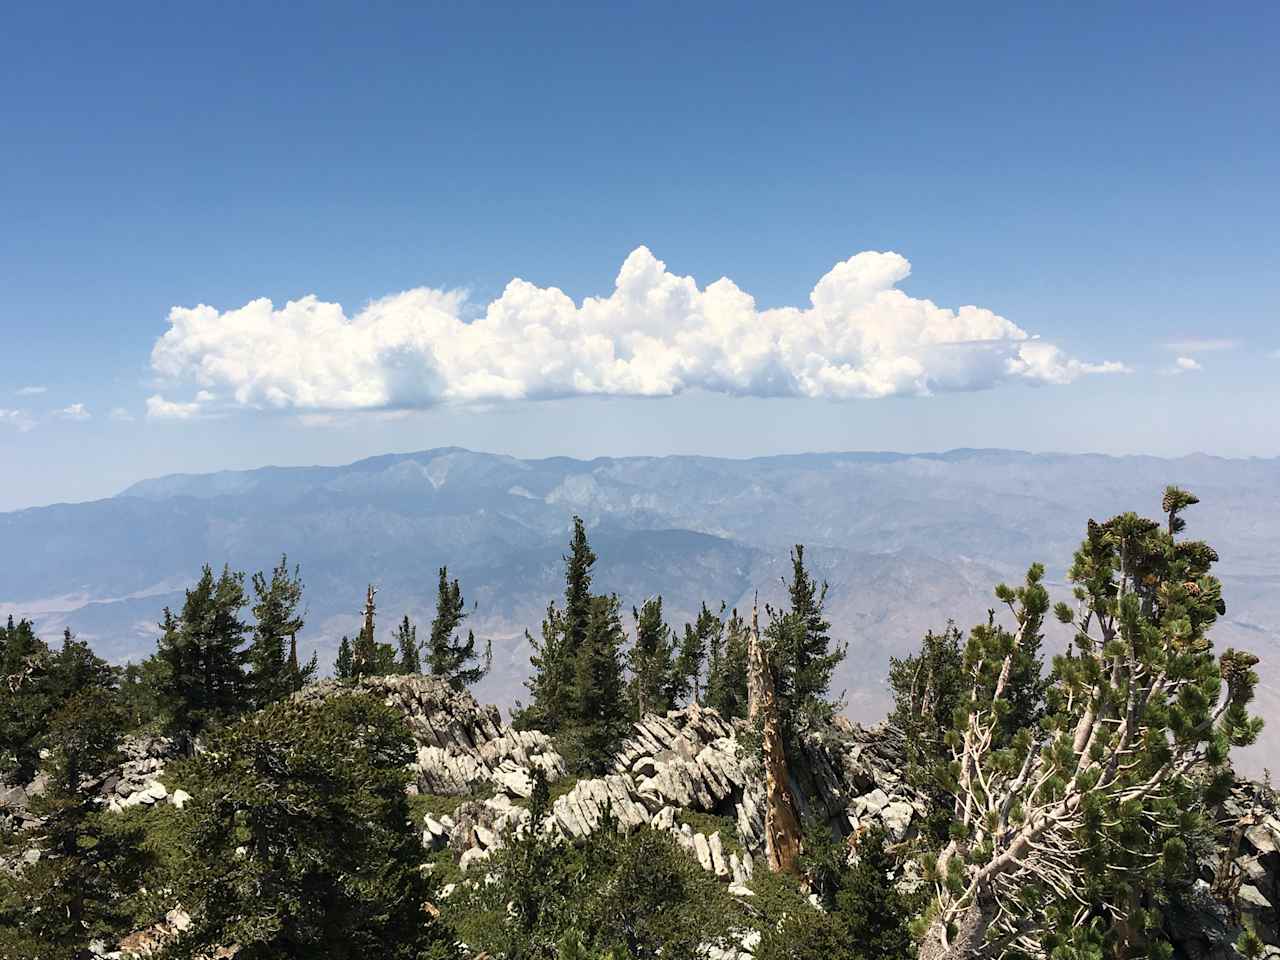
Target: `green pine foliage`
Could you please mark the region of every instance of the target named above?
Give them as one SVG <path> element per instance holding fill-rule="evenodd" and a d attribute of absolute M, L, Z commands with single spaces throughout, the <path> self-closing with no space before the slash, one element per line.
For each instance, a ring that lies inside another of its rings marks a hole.
<path fill-rule="evenodd" d="M 1164 494 L 1165 523 L 1125 513 L 1101 523 L 1091 521 L 1068 573 L 1076 604 L 1058 603 L 1052 611 L 1075 634 L 1069 650 L 1055 658 L 1041 706 L 1033 676 L 1039 645 L 1026 642 L 1039 634 L 1050 604 L 1040 565 L 1033 565 L 1021 587 L 997 586 L 996 596 L 1008 609 L 1016 629 L 974 628 L 965 649 L 967 692 L 947 741 L 953 756 L 948 785 L 955 797 L 949 843 L 925 867 L 935 885 L 936 901 L 920 924 L 923 954 L 936 957 L 947 931 L 986 930 L 1014 945 L 1029 941 L 1058 956 L 1161 954 L 1168 951 L 1160 938 L 1160 904 L 1193 880 L 1187 851 L 1212 837 L 1208 811 L 1223 798 L 1231 781 L 1230 750 L 1254 742 L 1262 722 L 1248 712 L 1257 682 L 1256 657 L 1230 648 L 1215 657 L 1208 631 L 1225 610 L 1220 583 L 1210 572 L 1218 554 L 1204 542 L 1178 539 L 1194 496 L 1172 486 Z M 1020 674 L 1027 686 L 1021 697 L 1013 685 Z M 1038 716 L 1038 726 L 1016 726 Z"/>
<path fill-rule="evenodd" d="M 166 686 L 167 663 L 156 653 L 138 662 L 128 663 L 123 667 L 120 680 L 119 696 L 127 730 L 156 732 L 161 725 L 164 708 L 162 692 Z"/>
<path fill-rule="evenodd" d="M 351 643 L 348 637 L 344 635 L 341 639 L 335 659 L 334 668 L 334 674 L 336 679 L 344 681 L 354 680 L 354 657 Z"/>
<path fill-rule="evenodd" d="M 573 693 L 571 701 L 572 725 L 564 734 L 568 760 L 576 772 L 602 774 L 610 768 L 614 752 L 629 728 L 629 712 L 626 699 L 622 660 L 623 631 L 617 596 L 594 596 L 591 603 L 591 614 L 586 635 L 576 657 Z"/>
<path fill-rule="evenodd" d="M 416 627 L 410 620 L 406 614 L 394 634 L 395 646 L 398 652 L 397 668 L 399 672 L 407 675 L 420 674 L 421 670 L 420 654 L 416 634 Z"/>
<path fill-rule="evenodd" d="M 0 871 L 0 955 L 8 957 L 30 956 L 56 960 L 75 960 L 88 955 L 89 942 L 128 929 L 133 919 L 131 904 L 145 859 L 137 831 L 113 830 L 107 814 L 96 801 L 101 774 L 117 761 L 117 747 L 125 719 L 117 697 L 116 672 L 68 633 L 49 675 L 52 711 L 38 741 L 43 754 L 42 771 L 47 777 L 46 789 L 32 800 L 30 812 L 43 819 L 38 833 L 18 835 L 11 840 L 9 856 L 23 855 L 17 872 Z"/>
<path fill-rule="evenodd" d="M 512 713 L 512 725 L 521 730 L 537 729 L 549 734 L 558 734 L 568 716 L 568 707 L 572 686 L 574 662 L 567 654 L 563 615 L 552 602 L 542 622 L 538 639 L 525 630 L 525 642 L 533 651 L 530 657 L 531 674 L 524 683 L 532 698 L 527 706 L 517 703 Z"/>
<path fill-rule="evenodd" d="M 526 685 L 532 695 L 532 703 L 513 712 L 513 723 L 520 729 L 536 728 L 556 735 L 575 772 L 601 772 L 608 768 L 613 752 L 626 733 L 631 712 L 623 666 L 624 636 L 617 597 L 591 593 L 592 569 L 597 559 L 588 542 L 582 518 L 575 517 L 569 552 L 565 557 L 565 609 L 550 605 L 538 640 L 525 633 L 534 651 L 531 657 L 532 674 Z"/>
<path fill-rule="evenodd" d="M 643 829 L 625 836 L 607 822 L 580 844 L 538 829 L 510 833 L 485 865 L 483 882 L 468 880 L 446 901 L 445 916 L 456 925 L 463 940 L 477 952 L 510 960 L 565 960 L 569 958 L 694 960 L 705 955 L 704 945 L 723 942 L 732 920 L 739 914 L 721 883 L 704 871 L 667 833 Z M 530 804 L 532 823 L 541 825 L 549 812 L 549 794 L 543 779 Z"/>
<path fill-rule="evenodd" d="M 187 591 L 182 611 L 176 616 L 168 607 L 164 610 L 158 654 L 166 666 L 161 676 L 161 695 L 170 728 L 191 751 L 197 738 L 210 726 L 227 721 L 246 708 L 249 686 L 244 668 L 249 656 L 243 645 L 249 627 L 241 617 L 247 600 L 244 588 L 244 575 L 226 568 L 216 578 L 211 567 L 206 564 L 196 585 Z"/>
<path fill-rule="evenodd" d="M 896 887 L 893 876 L 899 865 L 886 849 L 886 837 L 882 829 L 873 829 L 854 836 L 852 844 L 833 834 L 824 823 L 807 823 L 803 861 L 806 889 L 818 899 L 819 909 L 775 881 L 764 892 L 761 922 L 762 939 L 755 953 L 756 960 L 908 960 L 915 955 L 909 924 L 920 906 Z"/>
<path fill-rule="evenodd" d="M 705 702 L 727 719 L 746 718 L 748 703 L 748 626 L 735 608 L 727 621 L 721 621 L 722 626 L 708 633 L 708 667 Z"/>
<path fill-rule="evenodd" d="M 447 567 L 441 567 L 438 572 L 437 600 L 428 646 L 427 664 L 432 675 L 443 678 L 455 689 L 465 689 L 478 682 L 490 669 L 492 662 L 491 641 L 487 642 L 483 655 L 478 651 L 475 635 L 468 629 L 465 640 L 461 638 L 460 629 L 468 615 L 458 579 L 449 580 Z"/>
<path fill-rule="evenodd" d="M 889 719 L 903 733 L 907 757 L 906 780 L 927 797 L 930 803 L 930 814 L 927 819 L 928 833 L 935 842 L 945 842 L 950 825 L 952 797 L 949 789 L 951 754 L 947 739 L 956 712 L 966 700 L 966 675 L 964 667 L 964 635 L 952 622 L 940 633 L 928 631 L 917 652 L 902 658 L 891 658 L 888 678 L 894 704 Z"/>
<path fill-rule="evenodd" d="M 279 702 L 208 737 L 207 747 L 181 770 L 183 785 L 191 793 L 183 870 L 174 882 L 174 896 L 192 915 L 192 927 L 171 952 L 174 957 L 195 958 L 220 945 L 239 944 L 238 957 L 253 960 L 293 956 L 443 960 L 457 956 L 454 934 L 433 915 L 437 887 L 423 870 L 421 844 L 409 820 L 407 766 L 414 756 L 413 742 L 400 714 L 371 697 L 348 693 L 319 703 Z"/>
<path fill-rule="evenodd" d="M 702 703 L 706 692 L 702 669 L 707 662 L 712 643 L 722 644 L 725 603 L 721 603 L 719 613 L 712 613 L 704 601 L 694 623 L 685 625 L 676 660 L 672 688 L 672 699 L 675 704 L 686 702 Z"/>
<path fill-rule="evenodd" d="M 790 735 L 816 722 L 830 721 L 836 707 L 829 697 L 832 672 L 845 656 L 847 648 L 844 644 L 833 645 L 830 633 L 831 626 L 824 614 L 827 583 L 816 584 L 805 565 L 803 545 L 796 545 L 791 554 L 792 578 L 784 582 L 790 602 L 784 610 L 769 609 L 770 621 L 763 637 L 770 650 L 774 684 L 782 712 L 784 730 Z"/>
<path fill-rule="evenodd" d="M 587 637 L 593 613 L 592 576 L 591 571 L 598 558 L 589 545 L 585 525 L 581 517 L 576 516 L 572 519 L 574 527 L 568 554 L 563 558 L 566 566 L 565 608 L 564 617 L 565 654 L 571 661 L 575 660 Z"/>
<path fill-rule="evenodd" d="M 53 698 L 48 675 L 51 657 L 48 647 L 36 634 L 32 624 L 26 619 L 16 622 L 11 615 L 4 630 L 0 632 L 0 680 L 3 684 L 4 695 L 0 697 L 0 777 L 4 782 L 26 784 L 35 776 L 39 760 L 40 739 L 46 729 Z"/>
<path fill-rule="evenodd" d="M 255 707 L 260 708 L 300 690 L 316 672 L 317 662 L 314 656 L 307 664 L 300 666 L 297 661 L 296 637 L 305 624 L 301 614 L 303 586 L 297 565 L 290 571 L 287 558 L 283 555 L 280 562 L 272 571 L 269 579 L 262 571 L 253 575 L 252 583 L 255 599 L 252 610 L 255 622 L 248 654 L 249 676 L 249 690 Z"/>
<path fill-rule="evenodd" d="M 646 601 L 639 610 L 633 607 L 632 612 L 635 629 L 635 639 L 627 658 L 631 674 L 630 693 L 634 717 L 638 718 L 650 713 L 663 714 L 672 708 L 680 688 L 677 670 L 675 645 L 672 630 L 664 621 L 661 595 Z"/>

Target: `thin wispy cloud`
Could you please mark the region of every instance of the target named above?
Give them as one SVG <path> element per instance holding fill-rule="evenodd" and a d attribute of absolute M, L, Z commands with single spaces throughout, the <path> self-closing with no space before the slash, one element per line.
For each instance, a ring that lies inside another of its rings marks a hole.
<path fill-rule="evenodd" d="M 976 306 L 945 308 L 896 289 L 910 275 L 910 263 L 897 253 L 864 252 L 838 264 L 817 282 L 806 306 L 759 310 L 753 297 L 725 277 L 701 289 L 693 278 L 674 275 L 644 246 L 625 258 L 611 295 L 576 302 L 559 289 L 516 279 L 472 321 L 464 320 L 466 294 L 422 287 L 376 300 L 350 318 L 341 306 L 310 295 L 278 307 L 265 297 L 224 313 L 210 306 L 172 308 L 169 329 L 152 348 L 152 369 L 172 390 L 207 390 L 205 397 L 177 401 L 161 393 L 147 400 L 150 417 L 188 418 L 218 406 L 310 412 L 423 408 L 439 404 L 604 396 L 663 397 L 694 389 L 733 395 L 803 397 L 842 400 L 978 390 L 1011 383 L 1064 384 L 1089 374 L 1130 372 L 1122 363 L 1084 363 L 992 311 Z"/>
<path fill-rule="evenodd" d="M 26 411 L 19 409 L 10 409 L 0 408 L 0 427 L 15 429 L 21 432 L 27 432 L 34 428 L 36 422 Z"/>
<path fill-rule="evenodd" d="M 1182 355 L 1211 352 L 1219 352 L 1233 349 L 1239 346 L 1239 341 L 1233 339 L 1219 338 L 1189 338 L 1167 342 L 1164 345 L 1167 350 Z"/>
<path fill-rule="evenodd" d="M 47 392 L 48 388 L 42 385 L 33 385 L 29 386 L 24 386 L 16 390 L 16 394 L 20 396 L 34 396 L 43 394 Z"/>
<path fill-rule="evenodd" d="M 133 422 L 135 418 L 133 414 L 123 407 L 114 407 L 108 415 L 111 420 L 119 422 Z"/>
<path fill-rule="evenodd" d="M 73 403 L 63 408 L 57 412 L 57 416 L 63 419 L 71 421 L 82 422 L 91 419 L 91 414 L 83 403 Z"/>

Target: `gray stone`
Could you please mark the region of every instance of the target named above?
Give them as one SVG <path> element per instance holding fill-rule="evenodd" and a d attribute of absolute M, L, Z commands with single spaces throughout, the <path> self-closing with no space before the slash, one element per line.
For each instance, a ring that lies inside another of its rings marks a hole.
<path fill-rule="evenodd" d="M 912 804 L 901 801 L 894 801 L 887 804 L 881 809 L 880 814 L 887 830 L 895 841 L 901 841 L 906 836 L 915 811 Z"/>
<path fill-rule="evenodd" d="M 693 846 L 695 854 L 702 869 L 708 871 L 712 871 L 712 861 L 710 849 L 707 839 L 703 833 L 699 832 L 693 834 Z"/>

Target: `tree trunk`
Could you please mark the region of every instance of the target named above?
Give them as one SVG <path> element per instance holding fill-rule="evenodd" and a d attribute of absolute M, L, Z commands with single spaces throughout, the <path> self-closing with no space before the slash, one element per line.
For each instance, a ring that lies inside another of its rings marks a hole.
<path fill-rule="evenodd" d="M 919 947 L 918 960 L 976 960 L 987 957 L 985 939 L 992 916 L 975 903 L 967 908 L 956 921 L 955 935 L 949 938 L 947 945 L 943 943 L 943 930 L 940 922 L 936 921 L 931 925 Z"/>
<path fill-rule="evenodd" d="M 761 722 L 766 801 L 764 824 L 767 862 L 771 871 L 796 875 L 799 871 L 798 861 L 801 844 L 801 833 L 794 800 L 789 789 L 787 759 L 781 731 L 781 718 L 767 653 L 760 639 L 757 610 L 753 604 L 752 625 L 748 643 L 749 680 L 748 687 L 749 700 L 748 717 L 754 722 L 759 718 Z"/>

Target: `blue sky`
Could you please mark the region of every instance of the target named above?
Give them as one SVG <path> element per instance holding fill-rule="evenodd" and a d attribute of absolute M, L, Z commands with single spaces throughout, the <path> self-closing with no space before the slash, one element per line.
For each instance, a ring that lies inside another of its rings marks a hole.
<path fill-rule="evenodd" d="M 1280 131 L 1280 11 L 1272 4 L 1188 5 L 940 6 L 395 4 L 361 5 L 27 5 L 8 12 L 0 46 L 0 310 L 6 374 L 0 392 L 0 509 L 108 495 L 144 475 L 279 463 L 339 462 L 370 454 L 451 444 L 530 456 L 689 452 L 739 456 L 828 449 L 943 449 L 957 446 L 1274 456 L 1280 451 Z M 707 288 L 723 276 L 753 302 L 723 324 Z M 624 263 L 638 278 L 634 298 L 579 311 L 584 297 L 610 298 Z M 831 305 L 810 300 L 816 284 L 846 260 Z M 746 359 L 736 351 L 758 329 L 771 343 Z M 862 251 L 897 252 L 911 273 L 883 258 L 849 261 Z M 601 361 L 590 337 L 604 330 L 613 352 Z M 171 308 L 209 307 L 172 325 Z M 1026 343 L 1053 345 L 1053 358 L 1028 355 Z M 556 332 L 547 343 L 527 332 L 535 321 Z M 316 306 L 287 311 L 284 304 L 314 294 Z M 265 297 L 275 310 L 240 310 Z"/>

